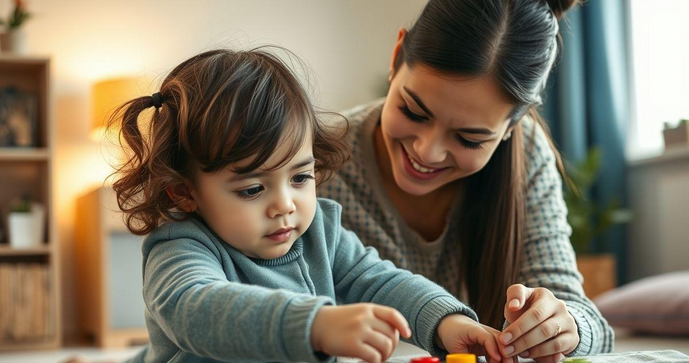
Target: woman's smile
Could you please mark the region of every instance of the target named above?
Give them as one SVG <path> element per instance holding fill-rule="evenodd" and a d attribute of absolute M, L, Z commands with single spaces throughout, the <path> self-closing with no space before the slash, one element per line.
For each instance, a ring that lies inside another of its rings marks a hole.
<path fill-rule="evenodd" d="M 429 180 L 434 178 L 438 176 L 449 168 L 445 167 L 441 168 L 431 168 L 427 166 L 420 163 L 412 158 L 403 146 L 401 146 L 402 155 L 403 163 L 405 167 L 406 172 L 411 176 L 417 179 L 425 180 Z"/>

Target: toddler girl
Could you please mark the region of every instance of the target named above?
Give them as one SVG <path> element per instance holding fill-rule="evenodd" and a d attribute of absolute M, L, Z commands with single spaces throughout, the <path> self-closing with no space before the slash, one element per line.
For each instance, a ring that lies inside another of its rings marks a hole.
<path fill-rule="evenodd" d="M 354 234 L 340 227 L 340 206 L 333 201 L 316 198 L 316 181 L 322 181 L 349 156 L 341 138 L 345 130 L 329 128 L 319 119 L 303 88 L 280 58 L 261 48 L 248 51 L 213 50 L 194 56 L 176 67 L 165 79 L 158 93 L 132 100 L 121 107 L 112 122 L 121 128 L 121 140 L 131 154 L 118 171 L 114 188 L 129 229 L 136 234 L 148 234 L 143 244 L 143 291 L 150 344 L 132 360 L 137 362 L 266 361 L 321 361 L 337 356 L 356 357 L 372 363 L 387 360 L 398 343 L 399 335 L 434 355 L 455 352 L 489 353 L 494 361 L 501 360 L 495 339 L 499 332 L 478 323 L 475 312 L 427 279 L 396 268 L 390 261 L 382 261 L 374 249 L 364 247 Z M 153 107 L 148 121 L 139 120 L 141 112 Z"/>

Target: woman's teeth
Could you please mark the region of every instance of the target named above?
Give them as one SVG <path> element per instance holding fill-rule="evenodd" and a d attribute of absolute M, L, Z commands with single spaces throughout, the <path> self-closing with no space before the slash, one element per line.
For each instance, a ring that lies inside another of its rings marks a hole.
<path fill-rule="evenodd" d="M 412 165 L 414 169 L 422 173 L 431 173 L 436 171 L 438 169 L 429 169 L 421 166 L 417 163 L 408 155 L 407 155 L 409 160 Z"/>

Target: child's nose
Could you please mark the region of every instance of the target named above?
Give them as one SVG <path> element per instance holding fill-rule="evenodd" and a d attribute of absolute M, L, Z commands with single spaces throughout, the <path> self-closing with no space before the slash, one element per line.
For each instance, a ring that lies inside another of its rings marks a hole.
<path fill-rule="evenodd" d="M 287 215 L 293 213 L 296 209 L 293 199 L 289 193 L 279 193 L 272 202 L 268 210 L 268 214 L 269 218 L 275 218 L 281 216 Z"/>

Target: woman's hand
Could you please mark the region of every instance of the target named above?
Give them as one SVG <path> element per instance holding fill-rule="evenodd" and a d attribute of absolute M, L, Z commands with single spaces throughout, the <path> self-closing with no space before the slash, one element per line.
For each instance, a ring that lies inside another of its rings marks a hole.
<path fill-rule="evenodd" d="M 317 313 L 312 324 L 310 341 L 314 351 L 321 352 L 333 356 L 342 356 L 358 358 L 371 363 L 383 362 L 391 356 L 399 341 L 400 334 L 406 338 L 411 337 L 411 331 L 404 316 L 395 309 L 375 304 L 365 303 L 337 306 L 323 306 Z"/>
<path fill-rule="evenodd" d="M 479 323 L 464 315 L 458 314 L 451 314 L 442 319 L 438 326 L 436 336 L 436 345 L 450 353 L 472 353 L 478 356 L 486 356 L 490 363 L 499 362 L 512 363 L 514 359 L 510 358 L 503 359 L 498 348 L 498 339 L 500 331 Z"/>
<path fill-rule="evenodd" d="M 519 356 L 532 359 L 539 363 L 559 362 L 567 354 L 573 351 L 579 343 L 578 329 L 574 318 L 570 315 L 564 302 L 556 298 L 547 288 L 529 288 L 519 284 L 508 287 L 506 304 L 504 308 L 504 316 L 510 324 L 500 335 L 504 356 Z"/>

